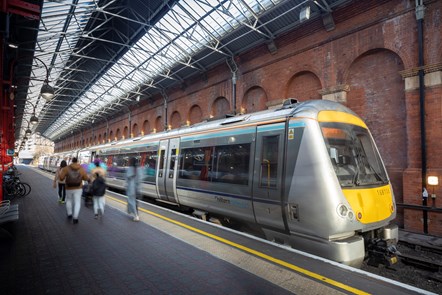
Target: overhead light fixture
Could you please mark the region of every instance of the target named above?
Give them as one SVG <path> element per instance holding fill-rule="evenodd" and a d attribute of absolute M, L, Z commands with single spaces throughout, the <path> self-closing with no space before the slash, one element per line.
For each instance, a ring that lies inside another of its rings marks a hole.
<path fill-rule="evenodd" d="M 136 98 L 136 101 L 139 102 L 140 100 L 140 96 L 139 94 Z"/>
<path fill-rule="evenodd" d="M 25 131 L 25 135 L 28 136 L 32 134 L 32 132 L 29 128 Z"/>
<path fill-rule="evenodd" d="M 46 80 L 43 85 L 41 89 L 41 93 L 40 93 L 42 97 L 48 101 L 52 100 L 54 96 L 55 95 L 54 90 L 47 82 L 47 80 Z"/>
<path fill-rule="evenodd" d="M 31 124 L 35 125 L 37 124 L 39 120 L 38 119 L 35 115 L 35 114 L 31 116 L 30 121 Z"/>
<path fill-rule="evenodd" d="M 34 58 L 42 63 L 46 70 L 46 78 L 40 92 L 41 96 L 47 101 L 48 101 L 52 100 L 55 94 L 53 87 L 52 88 L 49 84 L 49 71 L 45 63 L 40 59 L 34 56 Z"/>
<path fill-rule="evenodd" d="M 271 40 L 267 43 L 267 47 L 269 51 L 271 54 L 275 54 L 277 51 L 277 47 L 273 40 Z"/>
<path fill-rule="evenodd" d="M 310 6 L 306 6 L 302 8 L 300 14 L 299 13 L 299 18 L 300 22 L 303 22 L 309 19 L 310 18 L 310 14 L 311 10 Z"/>
<path fill-rule="evenodd" d="M 18 47 L 18 45 L 14 43 L 10 43 L 9 41 L 8 46 L 9 47 L 15 49 L 19 48 Z"/>

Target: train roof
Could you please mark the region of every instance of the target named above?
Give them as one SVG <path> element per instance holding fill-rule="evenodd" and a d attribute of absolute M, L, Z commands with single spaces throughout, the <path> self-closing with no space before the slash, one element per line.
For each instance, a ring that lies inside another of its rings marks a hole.
<path fill-rule="evenodd" d="M 133 145 L 137 141 L 140 145 L 146 142 L 155 142 L 165 138 L 177 137 L 196 132 L 206 132 L 210 130 L 216 130 L 225 127 L 241 126 L 245 125 L 254 124 L 258 122 L 284 120 L 289 117 L 300 117 L 316 119 L 320 111 L 329 110 L 344 112 L 357 116 L 356 114 L 342 104 L 336 102 L 325 100 L 313 100 L 302 102 L 298 102 L 293 99 L 287 99 L 281 107 L 248 114 L 242 114 L 212 121 L 208 120 L 191 125 L 182 127 L 168 131 L 164 131 L 139 137 L 117 141 L 79 150 L 78 151 L 107 149 L 113 147 L 117 148 L 128 145 Z"/>

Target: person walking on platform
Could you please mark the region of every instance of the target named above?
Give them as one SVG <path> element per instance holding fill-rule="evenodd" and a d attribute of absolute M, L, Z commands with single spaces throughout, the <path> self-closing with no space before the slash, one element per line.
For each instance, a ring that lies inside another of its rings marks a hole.
<path fill-rule="evenodd" d="M 74 157 L 71 164 L 63 168 L 60 173 L 59 180 L 65 180 L 66 184 L 66 208 L 68 220 L 69 219 L 73 218 L 73 223 L 76 224 L 78 223 L 78 217 L 80 212 L 83 181 L 88 181 L 89 179 L 87 173 L 81 166 L 78 162 L 78 158 Z"/>
<path fill-rule="evenodd" d="M 139 221 L 138 211 L 137 204 L 137 196 L 139 192 L 139 186 L 140 180 L 139 182 L 141 172 L 137 170 L 138 168 L 135 157 L 129 158 L 128 167 L 126 173 L 126 194 L 128 198 L 128 205 L 127 209 L 128 213 L 132 216 L 134 221 Z"/>
<path fill-rule="evenodd" d="M 105 199 L 106 184 L 105 179 L 106 173 L 105 169 L 100 166 L 100 162 L 98 159 L 94 162 L 95 166 L 90 172 L 91 174 L 90 178 L 91 180 L 90 188 L 91 186 L 91 190 L 93 197 L 93 207 L 95 219 L 99 218 L 98 217 L 98 210 L 100 210 L 100 216 L 104 215 Z"/>
<path fill-rule="evenodd" d="M 53 188 L 57 188 L 56 187 L 58 181 L 58 189 L 59 203 L 63 204 L 65 203 L 66 193 L 66 187 L 65 180 L 63 180 L 63 181 L 59 179 L 59 176 L 62 169 L 67 166 L 67 164 L 65 160 L 62 160 L 59 167 L 57 168 L 54 179 L 53 184 Z"/>

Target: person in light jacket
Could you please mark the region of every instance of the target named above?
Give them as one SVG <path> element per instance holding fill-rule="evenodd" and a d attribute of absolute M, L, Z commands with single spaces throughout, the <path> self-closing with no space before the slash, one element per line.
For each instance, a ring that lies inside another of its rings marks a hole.
<path fill-rule="evenodd" d="M 129 165 L 126 172 L 126 194 L 128 198 L 128 205 L 127 210 L 129 215 L 133 216 L 133 221 L 139 221 L 139 218 L 136 198 L 139 193 L 140 177 L 141 171 L 139 171 L 138 166 L 136 162 L 136 158 L 132 156 L 129 160 L 128 165 Z"/>
<path fill-rule="evenodd" d="M 67 164 L 65 160 L 62 160 L 59 167 L 57 168 L 54 179 L 53 184 L 53 188 L 57 188 L 56 187 L 58 181 L 58 189 L 59 203 L 63 204 L 65 203 L 66 195 L 66 185 L 64 179 L 63 181 L 59 179 L 59 176 L 62 169 L 67 166 Z"/>

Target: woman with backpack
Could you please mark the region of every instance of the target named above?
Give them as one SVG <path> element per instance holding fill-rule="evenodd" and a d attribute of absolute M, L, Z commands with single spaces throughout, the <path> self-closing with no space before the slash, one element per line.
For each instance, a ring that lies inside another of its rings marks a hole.
<path fill-rule="evenodd" d="M 106 171 L 100 165 L 100 161 L 96 160 L 94 163 L 96 167 L 91 170 L 91 178 L 90 176 L 91 182 L 90 187 L 93 198 L 93 202 L 94 218 L 98 219 L 99 215 L 98 214 L 98 210 L 100 210 L 100 217 L 102 217 L 104 213 L 105 202 L 105 198 L 106 184 L 105 179 Z"/>
<path fill-rule="evenodd" d="M 57 188 L 56 187 L 58 181 L 58 189 L 59 203 L 63 204 L 65 203 L 66 193 L 66 187 L 65 180 L 60 180 L 59 178 L 60 172 L 63 168 L 67 166 L 67 164 L 65 160 L 62 160 L 59 167 L 57 168 L 54 179 L 53 184 L 53 188 Z"/>

